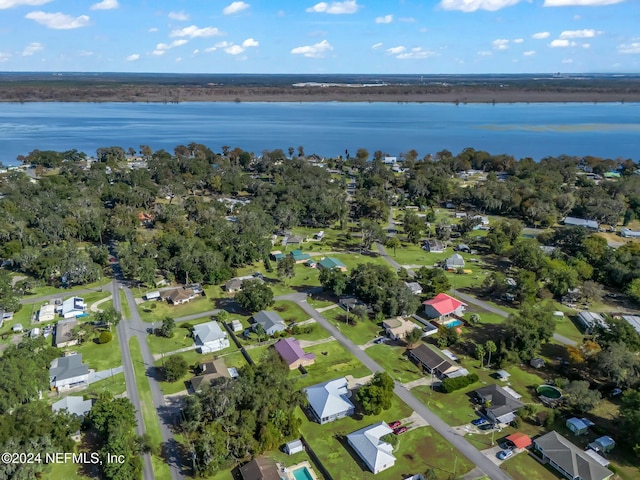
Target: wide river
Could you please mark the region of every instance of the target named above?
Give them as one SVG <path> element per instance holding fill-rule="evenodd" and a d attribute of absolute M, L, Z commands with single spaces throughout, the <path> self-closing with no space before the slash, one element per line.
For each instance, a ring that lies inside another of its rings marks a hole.
<path fill-rule="evenodd" d="M 415 148 L 421 156 L 447 149 L 456 153 L 467 147 L 539 160 L 545 156 L 565 154 L 638 159 L 640 155 L 640 104 L 487 104 L 343 103 L 192 103 L 170 104 L 116 103 L 43 103 L 9 104 L 0 104 L 0 160 L 6 165 L 15 164 L 16 157 L 37 149 L 65 150 L 74 148 L 93 156 L 97 147 L 117 146 L 138 148 L 145 144 L 170 151 L 177 145 L 193 142 L 202 143 L 219 152 L 223 144 L 257 153 L 270 149 L 304 146 L 305 152 L 328 156 L 343 155 L 347 149 L 352 156 L 359 147 L 395 155 Z"/>

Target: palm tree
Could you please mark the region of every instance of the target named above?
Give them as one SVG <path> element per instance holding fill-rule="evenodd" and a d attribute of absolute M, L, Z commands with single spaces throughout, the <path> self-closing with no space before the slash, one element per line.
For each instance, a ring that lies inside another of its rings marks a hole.
<path fill-rule="evenodd" d="M 486 353 L 485 348 L 482 344 L 476 344 L 475 351 L 481 363 L 481 367 L 485 367 L 484 366 L 483 360 Z"/>
<path fill-rule="evenodd" d="M 261 324 L 257 324 L 255 328 L 255 332 L 258 338 L 259 342 L 261 342 L 263 337 L 266 335 L 266 332 L 264 328 Z"/>
<path fill-rule="evenodd" d="M 489 340 L 485 343 L 484 347 L 489 356 L 488 359 L 487 366 L 489 366 L 491 362 L 491 354 L 496 352 L 497 351 L 497 347 L 494 341 L 490 340 Z"/>

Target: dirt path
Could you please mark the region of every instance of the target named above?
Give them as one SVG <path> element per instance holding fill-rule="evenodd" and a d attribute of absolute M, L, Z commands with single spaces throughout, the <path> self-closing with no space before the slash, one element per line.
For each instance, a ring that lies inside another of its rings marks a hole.
<path fill-rule="evenodd" d="M 112 300 L 112 296 L 110 296 L 106 298 L 95 302 L 91 305 L 89 309 L 90 311 L 95 313 L 101 311 L 99 312 L 103 311 L 97 307 L 103 303 L 108 302 Z"/>

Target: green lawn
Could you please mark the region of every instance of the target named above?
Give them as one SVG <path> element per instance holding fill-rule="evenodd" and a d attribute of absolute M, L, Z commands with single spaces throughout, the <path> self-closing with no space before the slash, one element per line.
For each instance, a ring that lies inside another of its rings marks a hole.
<path fill-rule="evenodd" d="M 465 424 L 477 417 L 473 409 L 467 393 L 481 387 L 480 382 L 451 394 L 444 394 L 432 389 L 428 386 L 417 386 L 410 391 L 432 411 L 448 424 L 452 426 L 456 426 Z"/>
<path fill-rule="evenodd" d="M 152 445 L 160 446 L 162 442 L 162 436 L 158 417 L 153 405 L 153 399 L 150 386 L 147 377 L 146 366 L 142 358 L 140 346 L 136 337 L 130 339 L 129 344 L 136 382 L 140 398 L 145 431 L 149 435 Z M 152 460 L 155 478 L 167 479 L 171 478 L 170 470 L 163 458 L 156 458 L 154 462 L 152 458 Z"/>
<path fill-rule="evenodd" d="M 514 480 L 556 480 L 565 478 L 542 465 L 527 453 L 523 452 L 510 459 L 506 460 L 500 467 L 512 476 Z"/>
<path fill-rule="evenodd" d="M 356 417 L 348 417 L 323 425 L 310 422 L 305 418 L 301 430 L 306 439 L 332 476 L 337 479 L 379 479 L 386 480 L 402 478 L 404 474 L 423 472 L 428 469 L 434 469 L 439 479 L 448 479 L 453 473 L 453 466 L 456 466 L 456 475 L 463 474 L 474 467 L 431 427 L 422 427 L 404 434 L 399 439 L 399 443 L 394 454 L 397 458 L 396 465 L 375 475 L 364 468 L 362 462 L 344 440 L 344 436 L 354 431 L 380 421 L 388 422 L 407 417 L 412 410 L 394 395 L 391 409 L 376 416 Z"/>
<path fill-rule="evenodd" d="M 121 307 L 121 311 L 123 318 L 127 319 L 131 318 L 131 310 L 125 294 L 121 289 L 119 292 Z"/>
<path fill-rule="evenodd" d="M 76 286 L 72 288 L 68 289 L 51 286 L 40 286 L 33 289 L 29 295 L 25 296 L 25 300 L 31 297 L 36 297 L 52 295 L 58 294 L 62 297 L 69 297 L 79 290 L 90 289 L 100 290 L 102 286 L 106 285 L 111 282 L 111 278 L 103 278 L 99 281 L 84 285 Z"/>
<path fill-rule="evenodd" d="M 405 383 L 420 379 L 423 375 L 420 370 L 406 355 L 407 349 L 402 346 L 395 346 L 383 344 L 370 346 L 366 350 L 366 354 L 376 361 L 380 365 L 384 368 L 386 372 L 401 383 Z"/>
<path fill-rule="evenodd" d="M 287 301 L 276 301 L 272 309 L 278 312 L 279 314 L 287 324 L 300 322 L 308 320 L 310 317 L 302 308 L 293 302 Z"/>
<path fill-rule="evenodd" d="M 333 301 L 313 296 L 314 297 L 309 297 L 308 296 L 307 301 L 313 308 L 318 309 L 328 307 L 335 304 Z"/>
<path fill-rule="evenodd" d="M 492 312 L 487 311 L 480 307 L 472 304 L 469 304 L 466 308 L 464 314 L 464 318 L 469 319 L 474 312 L 480 316 L 480 323 L 478 328 L 482 328 L 482 324 L 489 324 L 498 325 L 503 323 L 507 319 L 502 316 Z"/>
<path fill-rule="evenodd" d="M 205 317 L 193 321 L 177 323 L 175 328 L 173 337 L 169 338 L 153 334 L 148 335 L 147 339 L 150 349 L 153 354 L 157 354 L 171 352 L 184 348 L 194 346 L 193 338 L 188 327 L 193 326 L 211 321 L 210 317 Z M 156 325 L 156 329 L 160 328 L 160 324 Z"/>
<path fill-rule="evenodd" d="M 396 249 L 395 255 L 393 249 L 386 248 L 388 254 L 397 262 L 401 265 L 412 265 L 431 266 L 440 261 L 444 260 L 454 253 L 452 248 L 447 248 L 444 253 L 431 253 L 424 250 L 418 245 L 402 242 L 402 246 Z"/>
<path fill-rule="evenodd" d="M 104 370 L 122 365 L 121 353 L 119 344 L 119 340 L 116 328 L 112 328 L 111 333 L 113 337 L 110 343 L 102 344 L 98 344 L 95 340 L 98 336 L 100 332 L 96 332 L 96 335 L 87 336 L 81 345 L 70 346 L 66 350 L 74 351 L 83 355 L 83 362 L 88 363 L 89 367 L 98 371 Z"/>
<path fill-rule="evenodd" d="M 139 305 L 140 316 L 144 322 L 161 322 L 164 317 L 168 316 L 175 318 L 204 312 L 215 309 L 211 299 L 205 297 L 201 297 L 193 300 L 185 304 L 179 305 L 171 305 L 165 302 L 156 300 L 144 302 Z"/>
<path fill-rule="evenodd" d="M 363 345 L 380 335 L 382 330 L 374 321 L 368 320 L 360 320 L 354 325 L 353 323 L 347 324 L 343 321 L 338 319 L 346 316 L 346 311 L 341 308 L 335 308 L 322 313 L 322 315 L 326 318 L 333 324 L 345 335 L 351 340 L 358 345 Z"/>
<path fill-rule="evenodd" d="M 330 337 L 329 333 L 323 328 L 323 327 L 316 323 L 311 323 L 300 328 L 310 329 L 310 332 L 306 333 L 298 334 L 294 335 L 296 339 L 310 341 L 314 341 Z"/>
<path fill-rule="evenodd" d="M 305 367 L 308 373 L 303 377 L 299 371 L 295 370 L 290 373 L 290 377 L 294 379 L 298 388 L 305 388 L 312 385 L 347 375 L 351 375 L 357 378 L 369 375 L 371 373 L 359 360 L 354 357 L 343 347 L 336 340 L 326 343 L 305 348 L 305 352 L 315 354 L 316 358 L 316 362 L 312 365 Z M 250 354 L 254 358 L 253 350 L 249 350 Z"/>
<path fill-rule="evenodd" d="M 119 373 L 110 378 L 98 381 L 92 384 L 81 392 L 85 398 L 96 398 L 103 392 L 109 392 L 114 396 L 122 394 L 126 391 L 126 384 L 124 376 L 124 373 Z"/>

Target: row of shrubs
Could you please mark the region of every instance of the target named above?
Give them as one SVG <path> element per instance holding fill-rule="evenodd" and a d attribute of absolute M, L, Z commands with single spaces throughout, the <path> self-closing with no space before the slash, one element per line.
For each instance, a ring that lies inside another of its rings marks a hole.
<path fill-rule="evenodd" d="M 440 389 L 444 393 L 450 393 L 457 390 L 464 388 L 478 381 L 479 379 L 478 375 L 472 372 L 471 374 L 464 376 L 452 378 L 446 378 L 442 381 Z"/>

